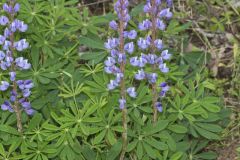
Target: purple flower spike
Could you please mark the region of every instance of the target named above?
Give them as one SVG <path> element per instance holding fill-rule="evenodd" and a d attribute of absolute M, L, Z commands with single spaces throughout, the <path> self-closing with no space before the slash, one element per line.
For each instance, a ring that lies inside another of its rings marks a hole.
<path fill-rule="evenodd" d="M 123 99 L 119 99 L 119 108 L 122 110 L 125 108 L 126 100 L 122 98 Z"/>
<path fill-rule="evenodd" d="M 127 89 L 127 93 L 128 93 L 130 97 L 135 98 L 136 98 L 137 94 L 135 90 L 135 87 L 131 87 Z"/>

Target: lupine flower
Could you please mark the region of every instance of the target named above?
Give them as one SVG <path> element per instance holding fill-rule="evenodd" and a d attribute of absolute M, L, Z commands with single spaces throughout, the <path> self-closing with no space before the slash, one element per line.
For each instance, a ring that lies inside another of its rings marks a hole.
<path fill-rule="evenodd" d="M 23 39 L 19 41 L 14 43 L 14 47 L 15 47 L 17 51 L 22 51 L 28 48 L 29 47 L 29 43 L 25 40 L 27 39 Z"/>
<path fill-rule="evenodd" d="M 12 32 L 8 29 L 10 28 L 6 28 L 4 31 L 4 37 L 5 39 L 10 37 L 11 33 Z"/>
<path fill-rule="evenodd" d="M 173 15 L 171 11 L 170 12 L 170 8 L 166 8 L 166 9 L 161 10 L 158 16 L 161 18 L 163 18 L 164 17 L 168 19 L 172 18 Z"/>
<path fill-rule="evenodd" d="M 143 50 L 147 49 L 149 46 L 149 42 L 146 42 L 148 41 L 142 38 L 139 38 L 138 42 L 136 43 L 138 43 L 138 47 Z"/>
<path fill-rule="evenodd" d="M 137 36 L 137 32 L 134 30 L 133 30 L 129 31 L 130 32 L 126 31 L 124 33 L 124 37 L 127 38 L 131 39 L 132 40 L 136 38 Z"/>
<path fill-rule="evenodd" d="M 109 90 L 112 90 L 119 86 L 119 84 L 114 80 L 110 80 L 110 82 L 107 87 L 108 87 Z"/>
<path fill-rule="evenodd" d="M 123 99 L 119 99 L 119 107 L 121 110 L 124 109 L 126 102 L 126 100 L 122 98 Z"/>
<path fill-rule="evenodd" d="M 5 40 L 5 42 L 3 46 L 3 50 L 7 51 L 8 49 L 9 51 L 9 47 L 10 47 L 12 43 L 9 41 Z"/>
<path fill-rule="evenodd" d="M 131 42 L 126 44 L 125 43 L 124 50 L 130 54 L 132 54 L 134 50 L 134 44 L 135 43 Z"/>
<path fill-rule="evenodd" d="M 147 62 L 147 58 L 146 55 L 142 54 L 141 55 L 139 58 L 139 61 L 138 66 L 140 67 L 144 67 L 148 61 Z"/>
<path fill-rule="evenodd" d="M 28 97 L 32 94 L 31 93 L 30 89 L 26 89 L 22 90 L 23 97 L 27 98 Z"/>
<path fill-rule="evenodd" d="M 6 101 L 1 105 L 1 109 L 4 111 L 14 112 L 14 110 L 13 110 L 10 102 L 9 101 Z"/>
<path fill-rule="evenodd" d="M 120 83 L 123 77 L 124 77 L 123 73 L 119 73 L 121 72 L 117 73 L 116 72 L 116 77 L 115 81 L 118 83 Z"/>
<path fill-rule="evenodd" d="M 157 82 L 157 77 L 158 77 L 156 73 L 151 73 L 147 75 L 148 80 L 150 84 L 153 84 Z"/>
<path fill-rule="evenodd" d="M 5 40 L 6 40 L 5 36 L 0 35 L 0 45 L 4 44 Z"/>
<path fill-rule="evenodd" d="M 105 42 L 104 46 L 105 44 L 105 48 L 111 50 L 111 49 L 115 49 L 119 44 L 119 39 L 115 38 L 111 38 L 113 39 L 109 39 L 107 40 L 109 41 Z"/>
<path fill-rule="evenodd" d="M 127 89 L 127 93 L 128 93 L 130 97 L 135 98 L 136 98 L 137 94 L 135 90 L 135 87 L 131 87 Z"/>
<path fill-rule="evenodd" d="M 154 42 L 156 48 L 160 50 L 163 48 L 163 44 L 162 40 L 158 39 L 157 38 Z"/>
<path fill-rule="evenodd" d="M 10 100 L 11 102 L 15 102 L 17 98 L 17 94 L 16 91 L 12 90 L 11 93 Z"/>
<path fill-rule="evenodd" d="M 137 74 L 135 74 L 135 79 L 140 80 L 141 80 L 145 79 L 145 73 L 143 69 L 140 70 L 139 69 Z"/>
<path fill-rule="evenodd" d="M 167 73 L 169 72 L 169 69 L 166 65 L 166 63 L 162 64 L 160 64 L 159 67 L 159 69 L 162 71 L 160 72 Z"/>
<path fill-rule="evenodd" d="M 168 50 L 164 50 L 163 52 L 162 50 L 161 57 L 165 60 L 169 60 L 171 58 L 171 54 L 168 53 Z"/>
<path fill-rule="evenodd" d="M 152 65 L 156 63 L 157 56 L 154 54 L 149 54 L 148 53 L 147 58 L 148 63 Z"/>
<path fill-rule="evenodd" d="M 113 20 L 113 22 L 112 20 L 109 24 L 110 28 L 114 30 L 118 30 L 118 26 L 117 22 Z"/>
<path fill-rule="evenodd" d="M 167 5 L 168 7 L 172 7 L 173 3 L 172 0 L 167 0 Z"/>
<path fill-rule="evenodd" d="M 118 56 L 118 62 L 120 63 L 124 62 L 122 63 L 126 63 L 126 54 L 122 53 L 119 53 Z"/>
<path fill-rule="evenodd" d="M 9 88 L 10 84 L 6 81 L 1 81 L 0 88 L 1 91 L 5 91 Z"/>
<path fill-rule="evenodd" d="M 152 25 L 151 21 L 147 19 L 145 20 L 141 23 L 140 22 L 138 26 L 139 30 L 143 30 L 142 31 L 150 29 L 150 28 Z"/>
<path fill-rule="evenodd" d="M 9 19 L 5 16 L 1 16 L 0 19 L 0 25 L 4 26 L 9 23 Z"/>
<path fill-rule="evenodd" d="M 139 64 L 139 62 L 138 57 L 134 57 L 130 58 L 130 64 L 133 66 L 138 66 Z"/>
<path fill-rule="evenodd" d="M 109 67 L 109 66 L 113 66 L 116 62 L 114 58 L 110 57 L 108 57 L 106 61 L 104 63 L 105 65 Z"/>
<path fill-rule="evenodd" d="M 0 51 L 0 61 L 4 59 L 5 57 L 5 53 L 2 51 Z"/>
<path fill-rule="evenodd" d="M 15 81 L 16 76 L 16 72 L 9 72 L 10 78 L 11 81 Z"/>
<path fill-rule="evenodd" d="M 161 90 L 165 92 L 169 91 L 169 87 L 166 82 L 162 82 L 160 85 L 160 87 L 163 89 Z"/>
<path fill-rule="evenodd" d="M 19 57 L 18 59 L 17 57 L 15 61 L 16 65 L 20 68 L 18 69 L 27 70 L 31 68 L 31 64 L 27 62 L 29 61 L 28 60 L 23 58 L 24 57 Z"/>
<path fill-rule="evenodd" d="M 159 112 L 163 112 L 163 108 L 161 102 L 156 102 L 155 107 L 156 105 L 156 107 Z"/>
<path fill-rule="evenodd" d="M 14 7 L 14 12 L 16 12 L 14 13 L 19 12 L 20 8 L 20 4 L 18 3 L 16 3 Z"/>
<path fill-rule="evenodd" d="M 159 19 L 156 20 L 156 25 L 159 30 L 164 31 L 166 27 L 165 23 L 163 21 Z"/>
<path fill-rule="evenodd" d="M 143 9 L 145 13 L 150 13 L 152 8 L 151 3 L 149 2 L 147 2 L 145 6 L 144 4 L 144 9 Z"/>

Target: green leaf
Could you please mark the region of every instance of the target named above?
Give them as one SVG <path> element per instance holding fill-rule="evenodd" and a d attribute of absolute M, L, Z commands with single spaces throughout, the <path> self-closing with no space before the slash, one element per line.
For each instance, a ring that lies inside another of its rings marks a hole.
<path fill-rule="evenodd" d="M 151 124 L 147 126 L 147 127 L 143 129 L 145 135 L 151 135 L 161 131 L 162 130 L 166 128 L 169 122 L 166 120 L 160 120 L 155 124 Z"/>
<path fill-rule="evenodd" d="M 111 145 L 115 144 L 117 141 L 112 131 L 110 130 L 108 130 L 107 137 L 108 140 Z"/>
<path fill-rule="evenodd" d="M 170 157 L 170 160 L 178 160 L 182 157 L 183 153 L 182 152 L 178 152 L 174 154 Z"/>
<path fill-rule="evenodd" d="M 118 155 L 119 155 L 121 151 L 122 145 L 120 141 L 118 141 L 118 142 L 114 144 L 112 148 L 110 150 L 107 156 L 106 160 L 115 160 Z"/>
<path fill-rule="evenodd" d="M 136 149 L 136 147 L 138 143 L 137 139 L 136 141 L 135 139 L 134 141 L 128 144 L 127 151 L 128 152 L 132 151 L 135 147 Z"/>
<path fill-rule="evenodd" d="M 217 133 L 222 132 L 223 129 L 218 125 L 206 123 L 195 123 L 196 125 L 202 128 L 211 132 L 213 132 Z"/>
<path fill-rule="evenodd" d="M 142 159 L 143 154 L 143 150 L 142 143 L 138 143 L 136 152 L 137 154 L 137 156 L 139 160 Z"/>
<path fill-rule="evenodd" d="M 105 136 L 106 132 L 106 130 L 101 131 L 97 136 L 96 135 L 93 141 L 94 144 L 97 144 L 101 142 Z"/>
<path fill-rule="evenodd" d="M 210 151 L 208 152 L 202 153 L 195 155 L 198 157 L 202 159 L 211 160 L 215 160 L 217 158 L 217 154 L 214 152 Z"/>
<path fill-rule="evenodd" d="M 32 131 L 31 130 L 36 128 L 38 125 L 39 127 L 39 123 L 40 124 L 42 119 L 42 115 L 38 113 L 36 113 L 30 121 L 30 122 L 28 126 L 28 131 Z"/>
<path fill-rule="evenodd" d="M 218 112 L 221 110 L 220 107 L 214 104 L 203 102 L 201 102 L 201 105 L 206 109 L 211 112 L 217 113 Z"/>
<path fill-rule="evenodd" d="M 19 135 L 19 132 L 14 128 L 7 125 L 0 125 L 0 131 L 15 135 Z"/>
<path fill-rule="evenodd" d="M 5 155 L 5 151 L 3 146 L 0 142 L 0 155 L 4 155 L 3 156 Z"/>
<path fill-rule="evenodd" d="M 79 39 L 79 43 L 84 45 L 90 48 L 101 49 L 105 50 L 103 49 L 105 49 L 103 43 L 104 42 L 94 40 L 87 37 L 80 37 Z"/>
<path fill-rule="evenodd" d="M 153 138 L 146 138 L 144 141 L 153 147 L 159 150 L 167 150 L 168 148 L 168 147 L 165 143 L 158 141 Z"/>
<path fill-rule="evenodd" d="M 217 134 L 213 133 L 201 128 L 194 125 L 194 127 L 200 135 L 208 139 L 219 140 L 220 138 Z"/>
<path fill-rule="evenodd" d="M 186 127 L 182 126 L 183 125 L 173 124 L 175 125 L 170 125 L 169 124 L 168 129 L 176 133 L 186 133 L 188 131 Z"/>
<path fill-rule="evenodd" d="M 153 158 L 154 160 L 156 158 L 156 154 L 154 150 L 153 150 L 151 146 L 146 143 L 143 143 L 143 146 L 149 157 Z"/>

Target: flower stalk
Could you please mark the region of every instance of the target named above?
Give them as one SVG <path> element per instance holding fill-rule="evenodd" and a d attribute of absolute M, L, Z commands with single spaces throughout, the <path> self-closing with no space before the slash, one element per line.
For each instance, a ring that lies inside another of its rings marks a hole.
<path fill-rule="evenodd" d="M 22 39 L 16 42 L 15 35 L 17 31 L 21 32 L 25 32 L 29 27 L 22 21 L 15 19 L 16 14 L 20 9 L 20 5 L 14 0 L 9 0 L 3 4 L 3 10 L 7 13 L 6 16 L 0 16 L 0 26 L 6 26 L 5 30 L 3 35 L 0 35 L 0 45 L 2 45 L 0 52 L 0 68 L 4 71 L 8 71 L 9 75 L 9 81 L 1 81 L 0 91 L 7 91 L 11 89 L 10 93 L 9 100 L 5 100 L 1 107 L 2 110 L 11 112 L 15 112 L 17 121 L 17 128 L 20 133 L 23 133 L 22 119 L 21 117 L 23 109 L 28 115 L 32 115 L 35 111 L 31 107 L 31 105 L 28 98 L 31 94 L 31 90 L 30 90 L 33 86 L 33 82 L 30 80 L 16 80 L 16 74 L 17 70 L 21 71 L 30 69 L 31 65 L 28 60 L 21 57 L 15 57 L 17 51 L 20 52 L 28 48 L 29 44 L 26 39 Z"/>

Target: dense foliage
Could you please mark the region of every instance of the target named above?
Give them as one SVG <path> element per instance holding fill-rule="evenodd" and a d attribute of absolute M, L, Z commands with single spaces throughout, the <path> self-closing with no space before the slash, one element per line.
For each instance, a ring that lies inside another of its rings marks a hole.
<path fill-rule="evenodd" d="M 31 65 L 31 69 L 17 72 L 16 80 L 33 80 L 34 86 L 31 92 L 31 96 L 27 98 L 31 103 L 32 109 L 27 108 L 26 112 L 21 113 L 21 117 L 23 128 L 21 132 L 18 131 L 16 114 L 4 110 L 0 110 L 0 159 L 11 160 L 99 160 L 110 160 L 119 159 L 122 149 L 122 133 L 126 131 L 122 125 L 123 121 L 121 109 L 119 109 L 119 103 L 120 87 L 112 91 L 107 87 L 113 78 L 106 73 L 105 64 L 110 51 L 105 48 L 107 39 L 118 32 L 108 27 L 109 23 L 117 21 L 119 17 L 113 11 L 103 15 L 92 15 L 88 7 L 78 5 L 78 0 L 17 0 L 21 7 L 19 13 L 16 18 L 21 20 L 29 26 L 27 31 L 16 35 L 17 40 L 24 36 L 29 44 L 29 48 L 14 56 L 19 57 L 26 57 Z M 158 71 L 159 79 L 154 79 L 154 83 L 168 82 L 170 89 L 162 99 L 156 122 L 153 124 L 153 96 L 151 80 L 138 81 L 133 78 L 139 70 L 130 63 L 126 63 L 124 75 L 126 85 L 130 87 L 135 86 L 134 90 L 128 90 L 130 96 L 125 98 L 123 108 L 127 108 L 127 116 L 125 120 L 127 124 L 127 143 L 125 159 L 141 159 L 146 160 L 150 159 L 169 160 L 194 160 L 217 159 L 217 154 L 208 146 L 222 139 L 222 133 L 229 124 L 230 109 L 225 108 L 221 91 L 224 90 L 216 79 L 210 78 L 213 74 L 205 65 L 210 62 L 212 55 L 195 46 L 187 53 L 183 49 L 190 38 L 188 31 L 197 23 L 191 22 L 181 22 L 186 17 L 185 13 L 178 10 L 173 6 L 174 17 L 163 22 L 167 23 L 165 31 L 157 31 L 156 40 L 161 39 L 164 45 L 164 51 L 172 54 L 171 59 L 166 63 L 170 71 L 163 74 Z M 145 2 L 129 6 L 128 32 L 135 30 L 138 38 L 150 36 L 152 31 L 142 31 L 140 25 L 149 15 L 143 12 Z M 220 24 L 235 13 L 229 12 L 220 22 L 212 17 L 211 30 L 224 31 L 224 25 Z M 239 76 L 239 50 L 238 42 L 234 39 L 235 53 L 236 58 L 234 78 Z M 131 57 L 140 58 L 142 50 L 136 47 L 134 52 L 129 45 L 126 50 L 132 53 Z M 239 97 L 239 83 L 236 78 L 233 82 L 237 87 L 229 91 L 235 97 Z M 9 71 L 0 70 L 1 81 L 9 80 Z M 9 95 L 1 91 L 0 104 L 9 99 Z M 149 66 L 143 69 L 150 74 L 153 69 Z M 138 40 L 130 36 L 131 42 L 137 44 Z M 187 5 L 194 7 L 194 0 Z M 1 10 L 1 15 L 6 15 L 5 11 Z M 3 32 L 5 28 L 1 26 L 0 31 Z M 161 56 L 162 50 L 156 53 Z M 220 6 L 221 1 L 215 1 Z M 0 5 L 4 4 L 5 0 Z"/>

